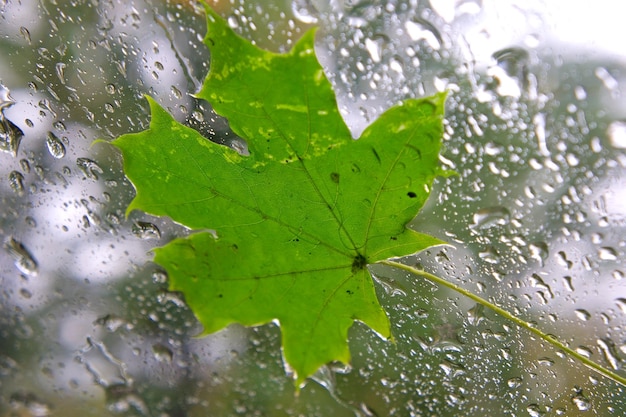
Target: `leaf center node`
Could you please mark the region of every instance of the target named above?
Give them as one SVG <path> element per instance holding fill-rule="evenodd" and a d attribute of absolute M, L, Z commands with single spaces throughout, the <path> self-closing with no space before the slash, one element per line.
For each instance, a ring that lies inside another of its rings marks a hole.
<path fill-rule="evenodd" d="M 355 273 L 365 268 L 368 262 L 366 258 L 366 257 L 361 254 L 357 254 L 359 255 L 355 256 L 352 265 L 352 272 Z"/>

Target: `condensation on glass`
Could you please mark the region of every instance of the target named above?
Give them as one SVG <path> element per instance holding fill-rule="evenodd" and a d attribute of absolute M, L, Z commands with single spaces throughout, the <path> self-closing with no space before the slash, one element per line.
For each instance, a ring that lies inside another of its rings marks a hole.
<path fill-rule="evenodd" d="M 203 45 L 204 23 L 201 7 L 192 1 L 138 1 L 129 2 L 0 2 L 0 284 L 0 415 L 268 415 L 346 416 L 575 415 L 617 416 L 626 413 L 624 388 L 596 374 L 521 329 L 459 295 L 385 268 L 373 268 L 379 293 L 393 323 L 394 343 L 384 342 L 358 323 L 350 333 L 353 362 L 350 367 L 327 365 L 296 395 L 281 360 L 279 329 L 272 325 L 248 330 L 236 325 L 206 338 L 194 338 L 201 330 L 180 294 L 167 292 L 167 276 L 151 262 L 150 249 L 188 232 L 170 221 L 124 210 L 135 192 L 123 175 L 120 156 L 103 141 L 148 127 L 146 93 L 208 138 L 246 153 L 245 145 L 206 104 L 193 98 L 209 68 L 209 53 Z M 450 243 L 411 258 L 407 261 L 461 285 L 554 335 L 579 352 L 622 374 L 626 355 L 626 240 L 626 129 L 624 27 L 612 3 L 456 0 L 340 1 L 296 0 L 282 3 L 211 2 L 235 30 L 264 48 L 285 52 L 306 29 L 317 24 L 317 52 L 337 92 L 339 107 L 355 137 L 386 108 L 405 99 L 448 90 L 443 164 L 460 175 L 438 181 L 430 201 L 411 226 Z"/>

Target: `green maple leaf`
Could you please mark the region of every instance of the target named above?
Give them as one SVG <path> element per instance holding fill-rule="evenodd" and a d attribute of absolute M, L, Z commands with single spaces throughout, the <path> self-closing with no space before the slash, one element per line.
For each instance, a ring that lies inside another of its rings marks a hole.
<path fill-rule="evenodd" d="M 250 155 L 246 157 L 227 147 L 209 141 L 194 130 L 179 124 L 151 98 L 151 127 L 143 132 L 121 136 L 112 143 L 123 152 L 124 170 L 138 192 L 127 210 L 139 209 L 155 215 L 166 215 L 198 232 L 155 250 L 155 262 L 167 270 L 171 291 L 181 291 L 208 335 L 236 322 L 251 327 L 274 321 L 280 323 L 284 358 L 294 371 L 298 385 L 325 363 L 332 361 L 350 362 L 347 333 L 355 320 L 363 322 L 385 338 L 391 338 L 389 320 L 379 303 L 367 265 L 385 259 L 413 254 L 443 241 L 407 228 L 426 200 L 434 177 L 444 174 L 438 163 L 445 95 L 406 101 L 384 113 L 364 131 L 359 140 L 353 140 L 338 110 L 335 95 L 314 53 L 314 30 L 307 32 L 286 55 L 263 51 L 235 34 L 222 18 L 207 9 L 208 27 L 205 43 L 211 50 L 210 72 L 198 97 L 209 101 L 217 113 L 227 118 L 233 131 L 247 141 Z"/>

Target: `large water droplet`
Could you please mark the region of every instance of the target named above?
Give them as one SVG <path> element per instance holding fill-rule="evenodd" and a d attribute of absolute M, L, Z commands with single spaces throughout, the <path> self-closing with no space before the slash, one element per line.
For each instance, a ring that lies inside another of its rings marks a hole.
<path fill-rule="evenodd" d="M 132 233 L 136 236 L 142 239 L 160 239 L 161 235 L 160 231 L 157 226 L 151 223 L 147 222 L 138 221 L 133 224 Z"/>
<path fill-rule="evenodd" d="M 62 62 L 58 62 L 55 67 L 58 80 L 59 78 L 60 83 L 64 85 L 66 83 L 65 76 L 65 72 L 66 64 Z"/>
<path fill-rule="evenodd" d="M 492 246 L 488 246 L 488 247 L 478 253 L 479 257 L 485 261 L 492 264 L 498 264 L 500 261 L 500 256 L 496 250 Z"/>
<path fill-rule="evenodd" d="M 52 132 L 48 132 L 46 140 L 46 144 L 49 152 L 54 158 L 59 159 L 63 158 L 65 156 L 66 152 L 65 146 L 61 140 Z"/>
<path fill-rule="evenodd" d="M 622 121 L 615 121 L 609 125 L 607 131 L 607 135 L 609 139 L 610 144 L 615 148 L 622 149 L 626 149 L 626 122 Z"/>
<path fill-rule="evenodd" d="M 529 248 L 531 258 L 535 259 L 543 265 L 544 262 L 547 258 L 549 254 L 548 245 L 544 242 L 534 242 L 529 244 L 528 248 Z"/>
<path fill-rule="evenodd" d="M 18 195 L 22 195 L 23 194 L 25 189 L 24 186 L 23 181 L 24 183 L 24 177 L 22 173 L 18 171 L 12 171 L 9 175 L 9 184 L 12 190 L 18 194 Z"/>
<path fill-rule="evenodd" d="M 34 276 L 38 275 L 38 263 L 29 251 L 23 244 L 11 237 L 5 242 L 4 247 L 5 249 L 14 260 L 15 266 L 23 273 L 27 275 Z"/>
<path fill-rule="evenodd" d="M 296 0 L 291 2 L 292 7 L 292 11 L 296 19 L 297 19 L 306 24 L 314 24 L 318 22 L 318 16 L 319 12 L 314 5 L 311 0 Z"/>
<path fill-rule="evenodd" d="M 528 413 L 530 417 L 541 417 L 545 414 L 541 412 L 541 411 L 540 407 L 536 404 L 531 404 L 527 406 L 526 410 Z"/>
<path fill-rule="evenodd" d="M 529 55 L 527 51 L 521 48 L 513 47 L 496 51 L 492 56 L 496 61 L 497 65 L 490 68 L 487 73 L 497 79 L 499 84 L 497 90 L 498 94 L 502 96 L 509 96 L 517 98 L 521 97 L 521 92 L 525 90 L 527 85 L 528 72 L 527 68 Z"/>
<path fill-rule="evenodd" d="M 617 354 L 616 349 L 614 344 L 611 340 L 607 339 L 597 339 L 596 343 L 600 349 L 605 359 L 614 370 L 619 370 L 621 366 L 621 362 Z"/>
<path fill-rule="evenodd" d="M 514 377 L 507 380 L 507 384 L 509 388 L 516 388 L 520 387 L 522 383 L 522 379 L 518 377 Z"/>
<path fill-rule="evenodd" d="M 128 323 L 123 319 L 115 315 L 107 314 L 107 315 L 100 317 L 93 323 L 104 327 L 108 330 L 112 332 L 116 331 L 120 328 L 124 326 L 128 326 Z"/>
<path fill-rule="evenodd" d="M 385 35 L 379 34 L 369 38 L 365 39 L 365 47 L 371 57 L 372 61 L 376 63 L 381 62 L 384 49 L 385 49 L 389 42 L 389 38 Z"/>
<path fill-rule="evenodd" d="M 578 392 L 573 398 L 572 396 L 572 403 L 581 411 L 587 411 L 591 409 L 591 403 L 588 398 L 585 397 L 582 392 Z"/>
<path fill-rule="evenodd" d="M 587 310 L 583 309 L 578 309 L 574 311 L 576 312 L 575 313 L 578 318 L 579 319 L 583 321 L 588 321 L 591 317 L 591 315 Z"/>
<path fill-rule="evenodd" d="M 435 50 L 439 50 L 443 42 L 441 35 L 435 26 L 430 22 L 424 19 L 416 18 L 405 22 L 405 27 L 409 36 L 410 36 L 413 41 L 423 40 Z"/>
<path fill-rule="evenodd" d="M 610 247 L 602 247 L 598 249 L 598 256 L 600 260 L 603 260 L 614 261 L 618 259 L 617 251 L 614 248 Z"/>
<path fill-rule="evenodd" d="M 30 32 L 27 27 L 21 26 L 20 29 L 20 33 L 25 40 L 26 40 L 29 45 L 31 44 L 31 36 Z"/>
<path fill-rule="evenodd" d="M 19 145 L 23 136 L 24 136 L 23 131 L 17 126 L 9 120 L 7 119 L 0 113 L 0 151 L 4 152 L 9 153 L 15 157 L 18 153 Z"/>
<path fill-rule="evenodd" d="M 90 159 L 86 158 L 78 158 L 76 162 L 79 167 L 88 178 L 96 180 L 98 179 L 98 174 L 102 174 L 103 172 L 102 168 L 94 161 Z"/>
<path fill-rule="evenodd" d="M 497 225 L 504 225 L 509 223 L 510 217 L 510 213 L 505 207 L 497 206 L 495 207 L 489 207 L 480 209 L 476 211 L 473 217 L 473 223 L 469 226 L 472 228 L 486 229 Z"/>
<path fill-rule="evenodd" d="M 476 305 L 469 310 L 468 311 L 468 320 L 470 324 L 474 325 L 478 325 L 485 318 L 484 313 L 484 306 L 481 304 L 474 304 Z"/>
<path fill-rule="evenodd" d="M 171 363 L 174 355 L 172 351 L 167 347 L 161 344 L 156 344 L 152 346 L 152 350 L 155 357 L 159 362 Z"/>
<path fill-rule="evenodd" d="M 541 290 L 543 290 L 544 294 L 548 296 L 548 298 L 554 298 L 554 295 L 552 291 L 550 286 L 544 282 L 542 278 L 538 275 L 536 274 L 532 274 L 529 280 L 532 287 L 537 288 Z"/>

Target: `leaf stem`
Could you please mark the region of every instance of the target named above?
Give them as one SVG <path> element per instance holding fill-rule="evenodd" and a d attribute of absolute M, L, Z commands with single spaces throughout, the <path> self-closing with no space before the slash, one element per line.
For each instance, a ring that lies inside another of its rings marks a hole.
<path fill-rule="evenodd" d="M 395 261 L 388 260 L 384 260 L 377 263 L 404 270 L 414 275 L 425 278 L 430 281 L 453 290 L 490 309 L 499 315 L 513 322 L 519 326 L 526 329 L 535 335 L 578 360 L 588 367 L 602 375 L 626 387 L 626 378 L 610 370 L 575 351 L 556 339 L 556 337 L 548 334 L 536 328 L 529 322 L 525 321 L 491 302 L 457 285 L 437 276 L 427 272 Z"/>

